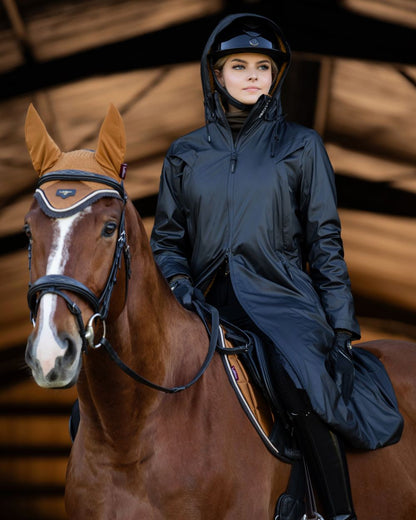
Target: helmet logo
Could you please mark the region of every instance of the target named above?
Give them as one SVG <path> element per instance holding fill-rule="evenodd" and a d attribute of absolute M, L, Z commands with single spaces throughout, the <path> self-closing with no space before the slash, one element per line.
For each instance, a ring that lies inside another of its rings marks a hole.
<path fill-rule="evenodd" d="M 253 38 L 249 40 L 249 45 L 253 47 L 257 47 L 259 45 L 259 41 L 255 38 Z"/>

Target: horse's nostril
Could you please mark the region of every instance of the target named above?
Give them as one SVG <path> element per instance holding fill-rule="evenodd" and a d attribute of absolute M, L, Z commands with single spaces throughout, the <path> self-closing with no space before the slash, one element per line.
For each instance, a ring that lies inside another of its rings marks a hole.
<path fill-rule="evenodd" d="M 61 346 L 64 350 L 64 354 L 56 358 L 54 368 L 47 374 L 47 378 L 50 383 L 57 381 L 61 376 L 74 362 L 76 357 L 77 351 L 75 342 L 70 336 L 66 335 L 62 335 L 60 339 L 61 339 Z"/>
<path fill-rule="evenodd" d="M 63 360 L 62 361 L 66 364 L 72 364 L 74 361 L 76 357 L 77 353 L 77 347 L 75 342 L 71 337 L 67 336 L 61 339 L 66 346 L 65 352 L 63 356 Z"/>
<path fill-rule="evenodd" d="M 47 375 L 47 379 L 51 382 L 53 382 L 57 380 L 58 376 L 56 369 L 52 369 Z"/>

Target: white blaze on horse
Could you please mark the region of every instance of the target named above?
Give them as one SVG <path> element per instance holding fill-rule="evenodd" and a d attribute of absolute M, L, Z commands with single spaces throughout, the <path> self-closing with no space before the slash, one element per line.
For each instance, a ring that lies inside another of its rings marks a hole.
<path fill-rule="evenodd" d="M 188 311 L 176 301 L 155 263 L 141 218 L 127 196 L 119 173 L 125 151 L 124 127 L 119 113 L 111 104 L 100 131 L 96 151 L 84 150 L 62 152 L 48 133 L 33 105 L 26 118 L 26 141 L 39 181 L 25 225 L 29 239 L 31 261 L 28 300 L 34 327 L 27 344 L 26 359 L 36 382 L 44 388 L 64 388 L 77 384 L 81 421 L 71 452 L 67 472 L 65 501 L 69 519 L 227 520 L 273 520 L 277 498 L 286 490 L 291 467 L 268 451 L 235 397 L 219 355 L 214 353 L 206 325 L 196 313 Z M 416 345 L 397 341 L 377 341 L 359 345 L 373 351 L 384 362 L 394 386 L 406 425 L 400 443 L 372 452 L 348 454 L 353 496 L 359 520 L 413 520 L 416 516 Z"/>

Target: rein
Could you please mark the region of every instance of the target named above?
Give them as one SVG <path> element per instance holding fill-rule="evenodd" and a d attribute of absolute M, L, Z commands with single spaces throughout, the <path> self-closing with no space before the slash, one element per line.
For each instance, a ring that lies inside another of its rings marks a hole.
<path fill-rule="evenodd" d="M 217 347 L 220 328 L 218 310 L 205 303 L 193 302 L 195 311 L 203 322 L 210 338 L 207 355 L 198 372 L 191 381 L 184 385 L 172 387 L 165 387 L 150 381 L 137 373 L 124 363 L 105 336 L 106 332 L 105 320 L 108 314 L 112 292 L 116 281 L 118 271 L 121 265 L 122 254 L 124 254 L 126 271 L 126 286 L 130 277 L 130 254 L 125 227 L 125 208 L 127 197 L 123 184 L 107 177 L 77 170 L 63 170 L 58 172 L 52 172 L 44 175 L 39 179 L 37 187 L 52 180 L 90 181 L 105 184 L 117 190 L 123 203 L 123 208 L 118 231 L 118 237 L 112 264 L 106 284 L 99 298 L 85 285 L 73 278 L 63 275 L 52 274 L 41 277 L 34 282 L 30 282 L 27 297 L 32 323 L 35 324 L 40 301 L 44 295 L 50 293 L 58 295 L 64 299 L 70 312 L 75 316 L 82 341 L 82 352 L 87 353 L 88 346 L 95 349 L 103 346 L 111 359 L 131 378 L 153 389 L 167 393 L 175 393 L 185 390 L 198 381 L 205 371 L 210 363 Z M 81 311 L 76 303 L 63 291 L 75 293 L 90 304 L 94 312 L 85 328 Z M 94 335 L 93 324 L 96 319 L 101 319 L 103 327 L 103 335 L 99 342 L 94 345 Z M 29 241 L 28 251 L 29 265 L 29 273 L 31 273 L 31 261 L 32 257 L 31 242 Z M 209 315 L 209 325 L 205 315 Z"/>
<path fill-rule="evenodd" d="M 101 344 L 105 349 L 113 361 L 128 375 L 135 380 L 153 389 L 167 393 L 177 393 L 188 388 L 198 381 L 208 367 L 212 359 L 217 347 L 220 328 L 219 323 L 219 317 L 217 309 L 207 304 L 202 304 L 195 300 L 193 303 L 196 312 L 203 322 L 210 338 L 208 351 L 205 359 L 198 372 L 193 379 L 183 386 L 169 387 L 162 386 L 150 381 L 137 373 L 125 364 L 118 355 L 106 338 L 101 339 Z M 210 314 L 211 330 L 205 318 L 206 313 Z"/>

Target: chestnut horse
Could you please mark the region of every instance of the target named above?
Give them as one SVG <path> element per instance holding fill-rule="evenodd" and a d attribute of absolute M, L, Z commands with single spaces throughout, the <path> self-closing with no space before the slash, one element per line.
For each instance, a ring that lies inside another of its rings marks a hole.
<path fill-rule="evenodd" d="M 183 308 L 175 299 L 154 261 L 147 236 L 139 215 L 126 194 L 119 173 L 125 150 L 124 126 L 118 112 L 111 104 L 101 128 L 96 151 L 84 150 L 63 153 L 49 135 L 37 112 L 31 104 L 26 119 L 26 141 L 39 182 L 25 225 L 29 241 L 31 263 L 28 298 L 34 329 L 27 342 L 26 360 L 38 385 L 47 388 L 65 388 L 77 384 L 80 408 L 80 426 L 71 450 L 66 479 L 65 504 L 70 519 L 225 520 L 273 520 L 277 498 L 286 490 L 291 466 L 270 453 L 249 421 L 232 390 L 219 355 L 213 352 L 207 325 L 198 315 Z M 412 344 L 394 341 L 377 341 L 361 345 L 374 351 L 385 363 L 394 385 L 405 421 L 403 437 L 398 444 L 372 452 L 349 454 L 353 493 L 359 520 L 413 520 L 416 516 L 416 347 Z"/>

